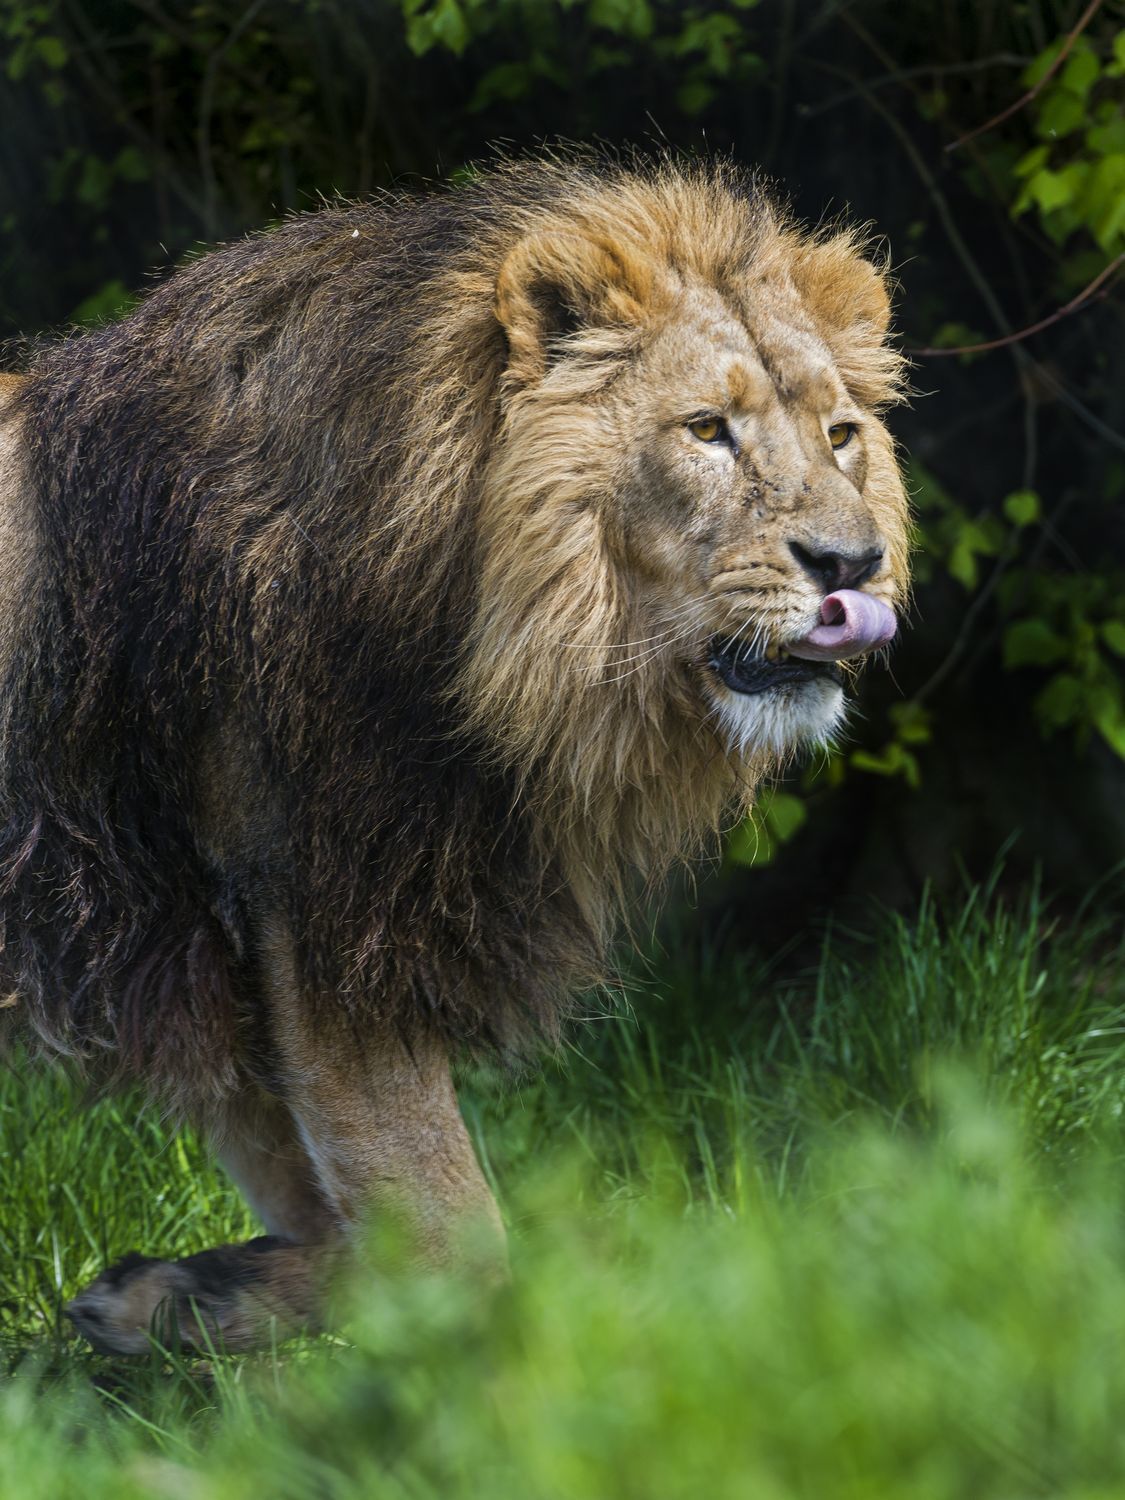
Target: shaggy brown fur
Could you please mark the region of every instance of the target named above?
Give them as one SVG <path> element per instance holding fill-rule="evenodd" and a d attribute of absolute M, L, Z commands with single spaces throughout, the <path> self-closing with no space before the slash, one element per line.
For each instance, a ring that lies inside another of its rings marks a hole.
<path fill-rule="evenodd" d="M 754 182 L 727 168 L 625 168 L 567 161 L 509 166 L 454 192 L 327 209 L 199 259 L 176 274 L 119 324 L 39 349 L 22 381 L 0 389 L 0 985 L 29 1032 L 106 1084 L 134 1078 L 212 1132 L 272 1230 L 315 1241 L 351 1225 L 381 1183 L 409 1202 L 424 1245 L 445 1257 L 458 1210 L 494 1215 L 447 1082 L 451 1046 L 519 1053 L 557 1029 L 573 989 L 597 979 L 628 888 L 697 847 L 796 743 L 832 731 L 839 690 L 763 695 L 748 705 L 716 684 L 708 643 L 749 628 L 774 645 L 810 629 L 823 593 L 792 550 L 885 553 L 869 590 L 894 603 L 906 588 L 906 504 L 880 407 L 895 398 L 900 360 L 884 344 L 889 309 L 882 277 L 847 233 L 815 240 L 789 225 Z M 736 451 L 700 444 L 687 424 L 714 410 L 744 434 Z M 824 432 L 844 420 L 858 426 L 849 452 L 833 454 Z"/>

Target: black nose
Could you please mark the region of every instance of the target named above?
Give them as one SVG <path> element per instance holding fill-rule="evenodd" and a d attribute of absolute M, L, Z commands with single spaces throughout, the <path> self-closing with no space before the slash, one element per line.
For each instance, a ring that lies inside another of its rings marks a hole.
<path fill-rule="evenodd" d="M 841 588 L 857 588 L 876 573 L 883 559 L 883 550 L 873 550 L 862 553 L 852 553 L 830 549 L 819 543 L 808 546 L 790 539 L 789 546 L 792 554 L 804 570 L 829 593 Z"/>

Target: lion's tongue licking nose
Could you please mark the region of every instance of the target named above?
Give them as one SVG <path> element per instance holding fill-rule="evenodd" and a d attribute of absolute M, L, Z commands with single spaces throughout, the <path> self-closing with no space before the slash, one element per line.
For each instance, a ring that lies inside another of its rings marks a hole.
<path fill-rule="evenodd" d="M 893 610 L 884 602 L 857 591 L 844 589 L 828 595 L 822 602 L 820 612 L 822 622 L 800 640 L 786 643 L 786 649 L 791 656 L 809 660 L 834 661 L 857 656 L 888 643 L 896 634 L 897 622 Z"/>

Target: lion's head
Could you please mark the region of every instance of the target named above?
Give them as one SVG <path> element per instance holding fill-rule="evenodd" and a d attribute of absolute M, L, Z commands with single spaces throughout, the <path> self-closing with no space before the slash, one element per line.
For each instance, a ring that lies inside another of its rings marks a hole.
<path fill-rule="evenodd" d="M 890 311 L 883 277 L 848 232 L 813 238 L 786 224 L 764 195 L 725 173 L 665 169 L 651 177 L 563 181 L 557 201 L 537 212 L 500 266 L 493 305 L 507 341 L 503 417 L 482 498 L 483 573 L 467 678 L 476 716 L 516 763 L 546 767 L 591 807 L 633 801 L 641 845 L 678 820 L 685 827 L 712 819 L 736 779 L 749 784 L 797 746 L 830 738 L 845 713 L 842 661 L 854 661 L 889 639 L 907 584 L 907 504 L 881 409 L 896 396 L 900 359 L 884 343 Z"/>

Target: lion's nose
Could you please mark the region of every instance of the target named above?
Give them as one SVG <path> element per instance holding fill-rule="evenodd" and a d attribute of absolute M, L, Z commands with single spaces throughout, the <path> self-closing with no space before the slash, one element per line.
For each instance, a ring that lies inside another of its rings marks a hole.
<path fill-rule="evenodd" d="M 790 539 L 789 546 L 791 553 L 804 570 L 828 593 L 845 588 L 858 588 L 876 573 L 883 560 L 883 549 L 868 550 L 861 553 L 834 549 L 818 542 L 808 546 Z"/>

